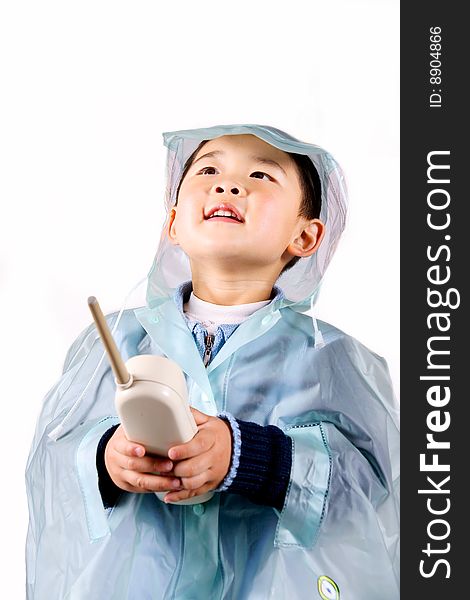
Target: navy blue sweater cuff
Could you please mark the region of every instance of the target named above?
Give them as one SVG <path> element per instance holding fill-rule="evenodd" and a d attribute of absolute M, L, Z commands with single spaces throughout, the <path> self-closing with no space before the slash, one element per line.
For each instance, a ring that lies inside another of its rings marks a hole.
<path fill-rule="evenodd" d="M 105 432 L 101 438 L 98 444 L 96 456 L 96 466 L 98 474 L 98 484 L 104 508 L 109 508 L 114 506 L 123 490 L 114 484 L 106 468 L 104 457 L 105 449 L 108 442 L 119 425 L 119 424 L 112 427 Z"/>
<path fill-rule="evenodd" d="M 292 445 L 291 438 L 285 434 L 281 429 L 273 425 L 263 426 L 250 422 L 237 419 L 241 435 L 241 449 L 239 463 L 236 475 L 226 493 L 236 493 L 246 497 L 255 503 L 274 507 L 282 511 L 289 482 L 292 463 Z"/>
<path fill-rule="evenodd" d="M 226 492 L 239 494 L 258 504 L 272 506 L 282 511 L 289 482 L 292 463 L 292 443 L 290 437 L 283 433 L 281 429 L 273 425 L 261 426 L 255 423 L 237 419 L 241 435 L 241 450 L 237 474 Z M 105 465 L 104 456 L 106 445 L 119 425 L 115 425 L 104 433 L 98 445 L 96 459 L 99 488 L 104 507 L 109 508 L 115 505 L 122 491 L 111 479 Z"/>

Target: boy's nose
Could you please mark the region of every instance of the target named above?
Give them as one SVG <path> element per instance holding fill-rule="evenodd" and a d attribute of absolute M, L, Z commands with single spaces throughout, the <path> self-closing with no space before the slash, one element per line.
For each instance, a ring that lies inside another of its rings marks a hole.
<path fill-rule="evenodd" d="M 222 184 L 218 183 L 220 184 L 215 185 L 213 189 L 215 193 L 221 194 L 226 192 L 235 195 L 242 195 L 246 192 L 243 187 L 237 184 Z"/>

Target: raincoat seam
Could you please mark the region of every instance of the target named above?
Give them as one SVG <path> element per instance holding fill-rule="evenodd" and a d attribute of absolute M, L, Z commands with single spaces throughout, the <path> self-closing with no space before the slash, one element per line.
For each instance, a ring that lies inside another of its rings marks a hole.
<path fill-rule="evenodd" d="M 284 514 L 288 503 L 288 499 L 292 483 L 293 480 L 291 475 L 285 495 L 283 507 L 279 515 L 274 537 L 274 545 L 276 548 L 276 539 L 278 538 L 279 530 L 281 525 L 282 517 Z M 295 440 L 291 436 L 291 447 L 292 459 L 291 474 L 292 475 L 293 464 L 293 460 L 295 452 Z M 293 546 L 296 544 L 290 544 Z"/>
<path fill-rule="evenodd" d="M 278 548 L 293 547 L 305 547 L 310 549 L 314 547 L 318 539 L 321 525 L 323 521 L 326 510 L 326 504 L 329 493 L 331 480 L 332 468 L 332 460 L 331 451 L 326 438 L 326 434 L 321 421 L 313 423 L 290 426 L 286 427 L 286 432 L 293 429 L 319 427 L 320 432 L 324 446 L 327 452 L 329 465 L 327 483 L 323 498 L 322 509 L 313 540 L 311 544 L 307 546 L 301 543 L 292 543 L 284 542 L 278 546 L 276 543 L 283 516 L 287 505 L 292 482 L 292 477 L 290 478 L 285 497 L 283 508 L 279 516 L 274 538 L 274 546 Z M 292 436 L 292 455 L 293 461 L 295 454 L 295 441 Z"/>
<path fill-rule="evenodd" d="M 327 434 L 323 426 L 322 422 L 319 422 L 318 425 L 319 426 L 323 442 L 328 454 L 329 462 L 329 470 L 327 484 L 324 496 L 324 500 L 321 514 L 313 544 L 314 545 L 318 538 L 320 532 L 320 528 L 325 516 L 327 499 L 329 495 L 333 465 L 332 458 L 331 450 L 328 443 L 327 438 Z"/>
<path fill-rule="evenodd" d="M 95 343 L 98 338 L 96 338 L 93 342 L 91 347 L 81 363 L 79 363 L 79 367 L 75 373 L 68 386 L 63 392 L 57 402 L 60 403 L 62 396 L 66 394 L 69 390 L 82 368 L 92 352 Z M 53 422 L 58 416 L 63 414 L 66 415 L 71 411 L 74 405 L 73 403 L 68 411 L 66 407 L 58 415 L 54 410 L 54 415 L 52 421 Z M 68 370 L 63 372 L 62 376 L 66 375 L 69 372 L 70 366 Z"/>
<path fill-rule="evenodd" d="M 46 425 L 42 432 L 42 434 L 34 448 L 34 438 L 33 442 L 25 472 L 26 475 L 28 471 L 32 466 L 34 459 L 35 461 L 36 454 L 43 439 L 47 432 L 54 428 L 52 425 L 57 418 L 57 420 L 67 413 L 67 409 L 65 406 L 62 411 L 56 415 L 54 414 L 51 421 Z M 63 372 L 60 379 L 55 386 L 54 385 L 48 393 L 58 394 L 58 388 L 62 379 L 67 373 Z M 73 378 L 66 390 L 61 394 L 57 400 L 57 404 L 59 404 L 64 394 L 66 394 L 69 388 L 72 384 L 74 379 Z M 76 371 L 78 372 L 81 367 Z"/>
<path fill-rule="evenodd" d="M 183 137 L 198 140 L 200 136 L 192 134 L 192 130 L 177 130 L 163 133 L 164 145 L 169 150 L 174 150 L 174 144 L 176 138 L 178 145 Z M 330 160 L 334 161 L 333 168 L 336 162 L 332 155 L 326 150 L 317 145 L 301 141 L 293 138 L 289 138 L 288 144 L 297 148 L 305 150 L 306 144 L 315 151 L 314 154 L 322 159 L 325 155 Z M 270 135 L 283 145 L 287 142 L 280 134 L 272 130 L 268 130 L 263 127 L 257 127 L 258 131 L 258 137 L 270 144 L 269 137 Z M 252 134 L 252 125 L 237 125 L 225 126 L 230 129 L 232 135 L 236 135 L 242 132 L 248 131 Z M 205 136 L 209 139 L 214 139 L 214 137 Z M 216 132 L 215 137 L 219 136 Z"/>
<path fill-rule="evenodd" d="M 221 581 L 221 598 L 224 598 L 225 584 L 226 579 L 225 575 L 225 571 L 222 558 L 222 536 L 218 536 L 217 552 L 218 562 L 218 566 L 220 571 Z M 219 500 L 217 508 L 218 510 L 218 521 L 217 526 L 220 530 L 220 519 L 221 515 L 220 506 L 220 494 L 219 496 Z"/>
<path fill-rule="evenodd" d="M 227 393 L 229 382 L 230 375 L 233 365 L 235 358 L 235 351 L 231 356 L 227 367 L 225 372 L 223 384 L 222 403 L 223 401 L 222 411 L 226 411 L 227 399 Z"/>
<path fill-rule="evenodd" d="M 81 470 L 79 464 L 80 449 L 84 441 L 90 432 L 96 427 L 106 421 L 113 418 L 113 417 L 108 416 L 96 422 L 93 428 L 89 429 L 78 445 L 77 451 L 75 455 L 75 466 L 76 474 L 84 506 L 87 527 L 89 538 L 92 543 L 97 541 L 107 536 L 110 532 L 108 517 L 105 512 L 104 518 L 106 523 L 107 533 L 98 537 L 94 534 L 92 525 L 90 521 L 90 512 L 91 508 L 88 499 L 87 493 L 83 483 Z M 104 507 L 102 511 L 105 511 Z"/>
<path fill-rule="evenodd" d="M 226 411 L 227 391 L 228 385 L 231 371 L 233 363 L 235 359 L 235 352 L 230 357 L 227 367 L 225 371 L 222 389 L 222 396 L 221 400 L 222 406 L 222 411 Z M 222 540 L 219 536 L 217 547 L 218 564 L 221 578 L 221 582 L 222 598 L 225 588 L 226 576 L 222 558 Z M 218 513 L 218 517 L 220 521 L 220 500 L 219 498 Z"/>
<path fill-rule="evenodd" d="M 170 600 L 175 600 L 177 587 L 180 577 L 183 562 L 184 558 L 185 538 L 184 531 L 186 522 L 185 507 L 181 507 L 180 516 L 180 549 L 178 557 L 178 561 L 175 570 L 173 588 L 170 592 L 171 596 Z"/>
<path fill-rule="evenodd" d="M 77 349 L 74 354 L 72 358 L 69 358 L 70 352 L 72 349 L 74 344 L 73 342 L 67 353 L 66 357 L 64 361 L 62 375 L 69 369 L 71 364 L 74 362 L 75 358 L 79 352 L 84 343 L 93 331 L 95 332 L 95 337 L 92 343 L 91 351 L 95 342 L 101 338 L 96 328 L 95 322 L 91 322 L 86 328 L 82 330 L 78 337 L 83 336 L 83 341 Z M 120 311 L 114 311 L 105 315 L 106 321 L 108 321 L 108 326 L 112 329 L 115 324 L 115 319 L 113 320 L 111 319 L 119 314 Z M 126 309 L 123 311 L 123 315 L 127 312 L 134 309 Z"/>
<path fill-rule="evenodd" d="M 74 352 L 73 357 L 69 357 L 71 351 L 74 344 L 72 344 L 67 353 L 63 366 L 62 374 L 65 374 L 69 369 L 83 345 L 83 344 L 87 339 L 96 327 L 92 322 L 88 327 L 83 330 L 81 334 L 83 337 L 83 341 Z M 99 335 L 96 331 L 96 336 L 92 343 L 92 347 L 97 339 L 99 339 Z"/>
<path fill-rule="evenodd" d="M 100 365 L 100 360 L 94 371 L 84 388 L 81 391 L 78 397 L 68 409 L 64 409 L 63 414 L 64 414 L 63 419 L 61 416 L 59 427 L 63 429 L 65 423 L 67 423 L 72 417 L 79 407 L 83 406 L 83 398 L 84 392 L 96 373 L 96 372 Z M 92 353 L 93 349 L 98 338 L 95 338 L 90 349 L 80 365 L 65 391 L 64 394 L 68 392 L 78 374 L 82 369 Z M 56 441 L 66 433 L 62 430 L 61 435 L 57 437 Z M 59 416 L 54 413 L 53 421 Z M 59 404 L 62 397 L 60 397 Z"/>
<path fill-rule="evenodd" d="M 73 358 L 67 361 L 67 356 L 64 362 L 62 376 L 66 374 L 70 369 L 72 364 L 80 350 L 82 349 L 84 344 L 86 343 L 87 339 L 94 330 L 96 331 L 96 326 L 92 323 L 82 332 L 83 338 L 82 342 L 75 352 Z M 68 392 L 77 375 L 92 352 L 95 345 L 96 341 L 100 339 L 98 332 L 96 332 L 96 337 L 94 338 L 90 348 L 88 352 L 81 363 L 79 367 L 66 390 L 64 390 L 64 394 Z M 106 320 L 119 312 L 115 311 L 109 315 L 106 315 Z M 108 323 L 111 329 L 114 325 L 114 322 L 111 324 Z M 54 419 L 58 416 L 54 413 Z M 67 413 L 72 409 L 74 405 L 73 405 Z"/>
<path fill-rule="evenodd" d="M 131 556 L 131 565 L 133 565 L 135 561 L 136 548 L 135 544 L 133 544 Z M 129 589 L 131 585 L 131 579 L 129 578 L 127 586 L 127 597 L 129 597 Z M 140 493 L 140 497 L 138 500 L 138 505 L 141 504 L 143 495 L 141 494 Z M 138 534 L 139 535 L 141 535 L 140 530 Z"/>

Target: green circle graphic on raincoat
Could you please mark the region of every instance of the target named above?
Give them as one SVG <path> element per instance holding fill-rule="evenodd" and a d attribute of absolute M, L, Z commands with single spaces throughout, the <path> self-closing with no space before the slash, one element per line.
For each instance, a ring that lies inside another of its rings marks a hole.
<path fill-rule="evenodd" d="M 256 503 L 230 491 L 218 492 L 204 504 L 181 506 L 162 503 L 154 494 L 122 493 L 113 509 L 104 509 L 98 486 L 96 455 L 99 440 L 110 427 L 119 422 L 114 405 L 115 381 L 93 322 L 81 333 L 68 350 L 61 377 L 45 396 L 25 470 L 30 519 L 26 547 L 27 599 L 199 600 L 299 600 L 333 598 L 348 600 L 398 600 L 399 594 L 398 450 L 399 446 L 398 413 L 386 361 L 346 333 L 305 313 L 314 304 L 325 272 L 344 228 L 346 211 L 346 188 L 342 171 L 332 156 L 320 147 L 300 141 L 274 127 L 256 125 L 224 125 L 162 134 L 167 148 L 166 218 L 156 255 L 148 273 L 146 306 L 105 315 L 124 360 L 141 353 L 165 356 L 177 362 L 186 377 L 190 405 L 212 416 L 224 410 L 241 420 L 279 427 L 291 440 L 293 461 L 283 511 Z M 322 189 L 322 219 L 327 229 L 317 253 L 301 259 L 275 281 L 285 295 L 263 306 L 238 326 L 206 367 L 173 295 L 177 287 L 191 279 L 188 257 L 167 239 L 166 228 L 185 161 L 203 140 L 238 134 L 253 134 L 283 151 L 309 155 L 318 172 Z"/>

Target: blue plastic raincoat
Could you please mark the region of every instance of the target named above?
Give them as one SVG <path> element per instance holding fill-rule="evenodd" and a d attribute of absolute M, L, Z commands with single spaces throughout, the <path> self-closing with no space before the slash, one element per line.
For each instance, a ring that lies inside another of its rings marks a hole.
<path fill-rule="evenodd" d="M 30 515 L 26 553 L 28 599 L 243 600 L 267 599 L 390 600 L 398 599 L 398 413 L 385 360 L 354 339 L 331 325 L 304 314 L 313 306 L 324 274 L 345 224 L 346 190 L 342 170 L 330 154 L 321 148 L 295 139 L 283 132 L 267 126 L 237 125 L 164 133 L 164 142 L 168 150 L 166 204 L 168 214 L 185 161 L 201 140 L 228 134 L 251 133 L 282 150 L 309 155 L 319 173 L 322 186 L 322 218 L 327 232 L 317 253 L 300 260 L 275 282 L 285 294 L 249 316 L 232 334 L 206 369 L 173 296 L 176 287 L 191 278 L 188 259 L 179 246 L 168 243 L 165 223 L 156 257 L 148 276 L 146 306 L 106 315 L 124 359 L 140 353 L 167 356 L 180 364 L 187 381 L 190 404 L 211 416 L 225 410 L 244 420 L 281 428 L 292 440 L 292 467 L 283 511 L 253 503 L 239 495 L 221 491 L 205 504 L 182 506 L 164 504 L 153 494 L 123 493 L 114 508 L 105 510 L 100 497 L 95 459 L 98 442 L 107 428 L 118 422 L 114 405 L 115 381 L 93 323 L 78 336 L 66 356 L 62 376 L 45 397 L 27 464 L 26 481 Z"/>

